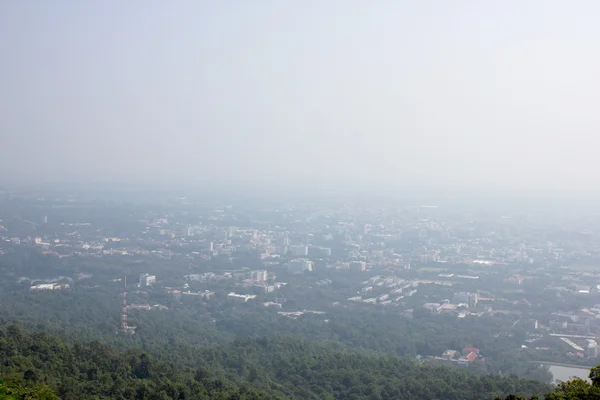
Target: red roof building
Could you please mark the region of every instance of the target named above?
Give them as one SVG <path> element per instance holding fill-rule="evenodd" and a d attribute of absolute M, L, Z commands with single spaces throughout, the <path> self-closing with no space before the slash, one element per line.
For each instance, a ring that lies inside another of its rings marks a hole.
<path fill-rule="evenodd" d="M 480 351 L 479 349 L 472 346 L 467 346 L 462 349 L 462 354 L 474 353 L 477 355 L 479 355 Z"/>

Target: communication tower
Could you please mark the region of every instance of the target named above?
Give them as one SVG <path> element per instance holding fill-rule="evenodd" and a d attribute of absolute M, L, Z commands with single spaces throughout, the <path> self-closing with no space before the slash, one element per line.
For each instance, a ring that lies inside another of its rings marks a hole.
<path fill-rule="evenodd" d="M 125 334 L 130 335 L 134 333 L 135 333 L 135 327 L 132 327 L 128 325 L 127 320 L 127 302 L 126 298 L 127 292 L 127 288 L 126 275 L 124 278 L 124 286 L 123 297 L 121 317 L 120 331 Z"/>

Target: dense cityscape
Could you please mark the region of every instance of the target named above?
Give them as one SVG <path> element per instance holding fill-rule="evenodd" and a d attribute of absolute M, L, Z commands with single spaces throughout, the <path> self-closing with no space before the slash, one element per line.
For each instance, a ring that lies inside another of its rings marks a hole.
<path fill-rule="evenodd" d="M 164 1 L 0 1 L 0 319 L 0 400 L 600 400 L 600 210 L 599 103 L 600 2 L 590 0 L 466 1 Z"/>
<path fill-rule="evenodd" d="M 507 215 L 483 211 L 477 213 L 433 205 L 367 205 L 331 201 L 322 205 L 271 200 L 266 207 L 242 201 L 228 203 L 208 202 L 192 197 L 159 197 L 141 202 L 97 198 L 85 194 L 2 191 L 0 203 L 0 264 L 3 276 L 3 297 L 0 318 L 19 319 L 26 323 L 45 324 L 51 333 L 61 317 L 43 311 L 82 298 L 108 302 L 101 317 L 91 301 L 77 325 L 92 338 L 118 334 L 130 341 L 143 340 L 146 333 L 142 328 L 156 313 L 169 314 L 191 329 L 198 324 L 243 336 L 240 329 L 267 336 L 269 330 L 292 329 L 311 339 L 303 329 L 313 329 L 314 338 L 336 338 L 347 343 L 412 358 L 418 362 L 462 368 L 480 373 L 508 373 L 549 382 L 567 379 L 574 374 L 586 378 L 588 369 L 599 362 L 596 338 L 600 335 L 600 274 L 594 269 L 600 255 L 596 215 L 521 213 Z M 424 323 L 435 326 L 426 335 L 390 337 L 389 329 L 416 329 Z M 387 340 L 400 340 L 393 346 L 369 343 L 367 338 L 376 333 L 378 324 Z M 341 339 L 336 329 L 348 329 L 338 324 L 352 324 L 354 337 Z M 45 316 L 35 322 L 28 314 Z M 12 307 L 18 292 L 19 308 Z M 106 318 L 97 328 L 96 318 Z"/>

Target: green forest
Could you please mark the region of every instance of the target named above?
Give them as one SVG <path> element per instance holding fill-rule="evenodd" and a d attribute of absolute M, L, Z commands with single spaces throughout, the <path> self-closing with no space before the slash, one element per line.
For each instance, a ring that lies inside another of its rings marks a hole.
<path fill-rule="evenodd" d="M 537 395 L 551 390 L 550 386 L 537 381 L 492 375 L 480 376 L 457 369 L 421 365 L 395 357 L 385 357 L 348 351 L 333 343 L 312 343 L 299 339 L 253 339 L 237 340 L 227 345 L 192 347 L 175 345 L 163 348 L 164 356 L 153 356 L 138 350 L 119 351 L 96 341 L 86 345 L 69 345 L 58 337 L 38 332 L 28 332 L 14 325 L 0 331 L 0 348 L 2 388 L 6 395 L 18 399 L 184 399 L 449 399 L 490 399 L 515 393 L 525 396 Z"/>

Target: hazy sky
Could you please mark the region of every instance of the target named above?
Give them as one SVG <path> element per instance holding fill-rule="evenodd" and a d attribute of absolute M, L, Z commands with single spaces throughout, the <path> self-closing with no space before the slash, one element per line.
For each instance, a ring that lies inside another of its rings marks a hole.
<path fill-rule="evenodd" d="M 0 179 L 7 181 L 126 181 L 274 185 L 350 185 L 388 188 L 429 187 L 463 190 L 553 193 L 572 190 L 583 195 L 600 192 L 600 1 L 554 0 L 437 0 L 369 0 L 65 1 L 0 1 Z"/>

